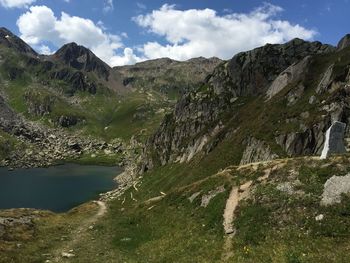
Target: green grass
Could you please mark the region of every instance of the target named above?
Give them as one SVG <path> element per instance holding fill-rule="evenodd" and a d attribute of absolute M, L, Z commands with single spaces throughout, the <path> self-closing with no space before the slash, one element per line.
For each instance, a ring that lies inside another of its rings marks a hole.
<path fill-rule="evenodd" d="M 19 143 L 15 138 L 6 133 L 1 130 L 0 131 L 0 160 L 7 158 L 8 158 L 9 154 L 14 150 Z"/>

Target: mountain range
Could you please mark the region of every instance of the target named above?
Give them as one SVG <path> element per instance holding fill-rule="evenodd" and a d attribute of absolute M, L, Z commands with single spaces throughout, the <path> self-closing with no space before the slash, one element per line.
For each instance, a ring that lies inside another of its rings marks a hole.
<path fill-rule="evenodd" d="M 68 162 L 124 166 L 125 172 L 118 177 L 119 189 L 102 195 L 99 202 L 90 202 L 63 214 L 25 209 L 0 212 L 0 262 L 124 262 L 347 262 L 349 255 L 350 227 L 349 204 L 350 187 L 348 154 L 336 155 L 324 160 L 318 159 L 325 144 L 325 133 L 332 123 L 339 121 L 346 124 L 344 140 L 348 151 L 350 138 L 350 35 L 344 36 L 337 46 L 295 39 L 283 44 L 270 44 L 237 54 L 227 61 L 214 58 L 194 58 L 187 61 L 177 61 L 166 58 L 147 61 L 132 65 L 111 68 L 88 49 L 73 43 L 67 44 L 51 55 L 41 55 L 7 29 L 0 28 L 0 165 L 12 168 L 45 166 Z M 2 218 L 13 218 L 13 224 L 2 224 Z"/>

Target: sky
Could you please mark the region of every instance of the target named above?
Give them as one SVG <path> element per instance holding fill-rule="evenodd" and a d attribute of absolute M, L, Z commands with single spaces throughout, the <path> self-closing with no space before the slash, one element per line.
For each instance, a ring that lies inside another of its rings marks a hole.
<path fill-rule="evenodd" d="M 150 0 L 0 0 L 0 25 L 7 28 L 19 36 L 41 54 L 52 54 L 64 44 L 74 42 L 91 49 L 94 53 L 111 66 L 117 66 L 136 63 L 145 60 L 166 57 L 181 61 L 200 56 L 228 59 L 239 52 L 248 50 L 269 43 L 284 43 L 296 37 L 311 41 L 315 40 L 334 45 L 346 34 L 350 32 L 350 0 L 272 0 L 268 1 L 248 0 L 178 0 L 170 1 Z"/>

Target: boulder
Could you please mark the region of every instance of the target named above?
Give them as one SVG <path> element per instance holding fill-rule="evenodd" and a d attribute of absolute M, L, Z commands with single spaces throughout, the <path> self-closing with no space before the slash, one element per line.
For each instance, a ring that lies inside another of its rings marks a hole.
<path fill-rule="evenodd" d="M 330 156 L 328 155 L 335 154 L 341 154 L 346 152 L 346 150 L 344 144 L 344 136 L 346 125 L 347 124 L 337 121 L 335 121 L 330 127 L 327 131 L 325 135 L 325 141 L 322 153 L 320 159 L 325 159 Z"/>
<path fill-rule="evenodd" d="M 342 194 L 346 194 L 350 193 L 350 174 L 348 174 L 344 176 L 333 176 L 327 180 L 324 186 L 324 190 L 323 192 L 321 201 L 321 205 L 325 206 L 332 205 L 338 203 L 340 203 L 342 198 Z"/>

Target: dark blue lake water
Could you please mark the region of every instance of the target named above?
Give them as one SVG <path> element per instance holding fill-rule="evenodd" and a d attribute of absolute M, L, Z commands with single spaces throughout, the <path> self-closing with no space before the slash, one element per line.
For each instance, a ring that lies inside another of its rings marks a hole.
<path fill-rule="evenodd" d="M 108 191 L 113 189 L 117 186 L 113 178 L 121 172 L 121 168 L 115 167 L 93 166 L 73 164 L 67 164 L 46 168 L 18 169 L 13 171 L 9 171 L 5 168 L 0 168 L 0 209 L 19 208 L 32 208 L 50 210 L 56 212 L 64 212 L 80 204 L 98 197 L 99 193 Z"/>

